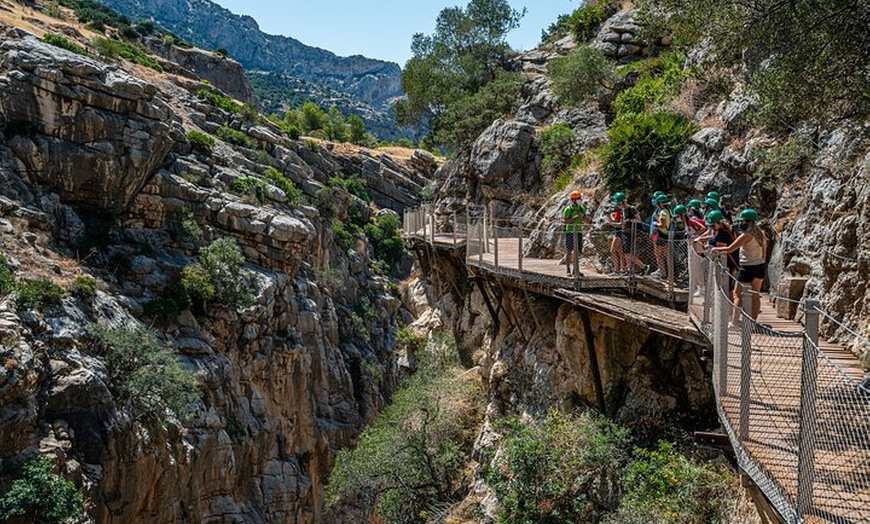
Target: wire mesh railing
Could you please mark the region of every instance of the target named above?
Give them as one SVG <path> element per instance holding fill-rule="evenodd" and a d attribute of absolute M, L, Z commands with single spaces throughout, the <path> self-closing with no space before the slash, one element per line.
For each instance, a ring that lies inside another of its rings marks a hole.
<path fill-rule="evenodd" d="M 433 243 L 452 244 L 465 243 L 468 263 L 504 273 L 523 275 L 528 279 L 565 285 L 570 280 L 574 288 L 619 287 L 635 289 L 642 286 L 644 291 L 672 301 L 684 297 L 689 286 L 689 245 L 684 235 L 676 230 L 652 238 L 644 225 L 629 223 L 625 229 L 602 230 L 584 226 L 581 231 L 567 233 L 563 225 L 525 217 L 495 218 L 488 208 L 481 206 L 470 206 L 464 214 L 439 215 L 431 205 L 406 211 L 403 223 L 406 236 L 421 238 Z M 576 244 L 580 249 L 571 249 Z"/>
<path fill-rule="evenodd" d="M 694 277 L 705 282 L 703 292 L 691 298 L 692 303 L 704 307 L 698 322 L 712 340 L 714 349 L 714 385 L 720 417 L 734 447 L 740 467 L 749 475 L 788 522 L 816 521 L 843 524 L 870 521 L 870 394 L 858 380 L 844 372 L 819 346 L 819 319 L 823 314 L 817 301 L 806 301 L 804 327 L 800 332 L 783 331 L 759 322 L 753 315 L 753 300 L 757 304 L 761 297 L 748 286 L 736 288 L 743 293 L 742 307 L 738 308 L 730 297 L 734 283 L 726 265 L 710 256 L 690 255 L 690 267 Z"/>
<path fill-rule="evenodd" d="M 696 244 L 674 232 L 656 238 L 637 227 L 614 231 L 592 230 L 567 234 L 563 227 L 521 217 L 494 219 L 485 207 L 469 208 L 465 213 L 437 216 L 432 207 L 405 212 L 405 234 L 424 238 L 432 242 L 465 243 L 467 263 L 527 280 L 577 287 L 656 285 L 672 298 L 677 290 L 684 291 L 698 326 L 713 343 L 713 382 L 720 419 L 733 445 L 741 469 L 749 475 L 787 522 L 870 523 L 870 389 L 853 374 L 847 373 L 818 336 L 821 327 L 854 353 L 870 353 L 870 340 L 823 311 L 817 301 L 807 300 L 799 302 L 804 315 L 803 328 L 798 324 L 772 326 L 758 321 L 758 306 L 761 294 L 737 283 L 722 254 L 694 248 Z M 742 294 L 739 308 L 731 298 L 735 289 Z"/>

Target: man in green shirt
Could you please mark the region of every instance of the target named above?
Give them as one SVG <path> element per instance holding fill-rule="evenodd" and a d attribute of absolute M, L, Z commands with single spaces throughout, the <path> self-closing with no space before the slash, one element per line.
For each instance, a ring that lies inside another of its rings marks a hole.
<path fill-rule="evenodd" d="M 574 233 L 576 229 L 577 236 L 577 254 L 582 253 L 583 242 L 582 233 L 582 225 L 586 221 L 587 211 L 580 201 L 581 193 L 575 190 L 570 193 L 570 204 L 563 209 L 563 220 L 565 224 L 565 246 L 567 254 L 565 259 L 566 267 L 566 274 L 571 276 L 574 258 Z"/>

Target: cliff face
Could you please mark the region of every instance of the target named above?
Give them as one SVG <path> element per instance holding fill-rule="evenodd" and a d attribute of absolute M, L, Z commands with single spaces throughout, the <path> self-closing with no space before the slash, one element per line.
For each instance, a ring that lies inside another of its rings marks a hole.
<path fill-rule="evenodd" d="M 332 151 L 316 144 L 291 141 L 259 119 L 248 121 L 198 100 L 192 93 L 205 84 L 127 66 L 107 64 L 42 43 L 22 30 L 3 28 L 0 49 L 0 245 L 17 278 L 46 278 L 65 286 L 81 273 L 92 275 L 100 287 L 93 299 L 67 293 L 61 304 L 37 311 L 15 307 L 10 295 L 0 298 L 0 413 L 0 487 L 9 487 L 11 466 L 39 454 L 53 456 L 61 474 L 74 480 L 87 497 L 90 516 L 98 522 L 317 522 L 324 480 L 337 448 L 350 445 L 395 387 L 394 334 L 399 316 L 407 317 L 385 279 L 370 270 L 369 245 L 359 236 L 350 250 L 338 243 L 332 224 L 346 222 L 351 207 L 366 216 L 372 211 L 357 198 L 325 184 L 330 177 L 354 174 L 371 179 L 376 201 L 397 207 L 414 204 L 416 192 L 433 168 L 425 157 L 411 155 L 395 160 L 366 150 Z M 158 324 L 157 330 L 201 383 L 201 399 L 194 405 L 191 421 L 160 426 L 134 418 L 112 395 L 104 359 L 93 351 L 85 331 L 89 323 L 131 327 Z M 247 269 L 254 274 L 254 304 L 238 310 L 216 306 L 199 315 L 187 310 L 167 322 L 147 315 L 147 304 L 170 295 L 182 269 L 195 260 L 198 246 L 220 237 L 232 237 L 243 250 Z M 261 197 L 232 195 L 227 189 L 235 179 L 261 179 L 267 166 L 277 170 L 302 192 L 302 204 L 289 201 L 285 192 L 263 181 Z M 210 133 L 229 128 L 244 137 L 244 148 L 217 139 L 211 150 L 193 146 L 186 137 L 189 130 Z M 179 220 L 193 221 L 203 237 L 197 240 L 179 232 Z"/>
<path fill-rule="evenodd" d="M 207 0 L 184 1 L 180 0 L 104 0 L 103 3 L 134 20 L 151 19 L 181 37 L 205 49 L 223 48 L 248 69 L 288 75 L 312 83 L 315 87 L 305 94 L 311 95 L 325 106 L 334 105 L 326 98 L 322 100 L 316 96 L 319 90 L 316 86 L 348 95 L 362 105 L 360 116 L 382 129 L 385 124 L 383 116 L 388 114 L 395 99 L 402 95 L 400 67 L 394 63 L 371 59 L 362 56 L 340 57 L 326 50 L 308 46 L 290 37 L 270 35 L 261 32 L 255 20 L 248 16 L 239 16 Z M 394 122 L 392 129 L 384 129 L 388 136 L 398 135 Z"/>

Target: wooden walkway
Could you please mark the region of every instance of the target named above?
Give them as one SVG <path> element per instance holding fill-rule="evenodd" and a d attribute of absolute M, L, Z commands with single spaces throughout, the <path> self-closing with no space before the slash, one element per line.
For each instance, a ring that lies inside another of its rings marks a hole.
<path fill-rule="evenodd" d="M 815 445 L 808 453 L 806 443 L 801 443 L 801 383 L 805 327 L 798 322 L 777 317 L 774 305 L 763 298 L 761 313 L 751 335 L 749 405 L 745 435 L 736 435 L 740 424 L 742 337 L 740 328 L 728 327 L 726 378 L 719 392 L 719 415 L 744 469 L 787 522 L 849 524 L 870 523 L 870 392 L 859 386 L 866 373 L 858 359 L 844 347 L 820 339 L 814 425 Z M 689 302 L 688 291 L 669 287 L 668 283 L 648 277 L 601 274 L 595 261 L 580 259 L 581 278 L 566 275 L 566 267 L 560 260 L 519 257 L 519 238 L 490 239 L 485 250 L 476 242 L 467 243 L 464 234 L 438 234 L 433 236 L 407 235 L 409 240 L 426 244 L 433 248 L 465 254 L 467 266 L 490 277 L 508 280 L 511 284 L 558 298 L 584 308 L 698 344 L 710 345 L 711 325 L 703 325 L 704 297 L 693 297 L 687 313 L 633 299 L 626 291 L 639 292 L 675 305 Z M 798 462 L 802 452 L 814 462 L 811 505 L 807 512 L 798 511 Z"/>
<path fill-rule="evenodd" d="M 820 339 L 818 348 L 822 351 L 816 383 L 815 423 L 816 445 L 810 454 L 815 466 L 811 511 L 802 517 L 804 522 L 845 524 L 870 522 L 870 394 L 856 386 L 864 379 L 865 371 L 856 357 L 844 347 Z M 742 448 L 748 460 L 757 465 L 760 475 L 774 480 L 769 487 L 759 485 L 769 498 L 780 497 L 793 507 L 797 506 L 798 464 L 800 454 L 801 388 L 804 326 L 795 321 L 777 317 L 774 305 L 765 297 L 758 320 L 762 327 L 751 334 L 750 387 L 750 403 L 747 434 L 743 439 L 731 434 L 735 448 Z M 741 331 L 739 327 L 728 326 L 727 380 L 724 388 L 719 387 L 720 417 L 734 429 L 740 426 Z M 689 316 L 702 329 L 704 296 L 693 298 Z M 779 492 L 771 496 L 771 490 Z"/>

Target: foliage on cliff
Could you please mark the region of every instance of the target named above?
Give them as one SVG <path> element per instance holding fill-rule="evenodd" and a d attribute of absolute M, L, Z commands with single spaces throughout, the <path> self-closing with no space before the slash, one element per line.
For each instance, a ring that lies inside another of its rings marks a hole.
<path fill-rule="evenodd" d="M 45 457 L 39 457 L 25 463 L 9 491 L 0 498 L 0 521 L 26 522 L 36 524 L 62 524 L 70 522 L 78 522 L 84 515 L 83 497 L 72 482 L 61 477 L 52 472 L 53 466 L 51 460 Z"/>
<path fill-rule="evenodd" d="M 773 128 L 785 128 L 797 121 L 806 120 L 822 122 L 841 118 L 867 116 L 870 112 L 870 45 L 870 3 L 856 0 L 834 0 L 823 2 L 809 0 L 744 2 L 736 0 L 648 0 L 643 4 L 649 20 L 659 33 L 671 33 L 678 45 L 692 45 L 707 37 L 722 64 L 745 63 L 748 67 L 750 83 L 761 99 L 760 120 Z"/>
<path fill-rule="evenodd" d="M 517 418 L 508 418 L 496 425 L 503 437 L 500 449 L 491 451 L 483 469 L 486 479 L 498 497 L 500 506 L 496 522 L 518 524 L 537 524 L 592 521 L 604 515 L 604 522 L 635 523 L 647 522 L 700 523 L 723 521 L 730 509 L 726 504 L 734 483 L 725 466 L 693 460 L 668 442 L 660 442 L 655 449 L 632 448 L 629 433 L 609 420 L 586 413 L 570 415 L 553 410 L 537 420 L 523 421 Z"/>
<path fill-rule="evenodd" d="M 461 373 L 454 342 L 446 337 L 437 337 L 429 342 L 417 355 L 418 370 L 407 379 L 393 401 L 362 434 L 356 449 L 340 451 L 327 486 L 327 504 L 351 506 L 365 513 L 374 509 L 381 518 L 390 523 L 424 521 L 442 506 L 458 501 L 463 495 L 461 487 L 467 479 L 464 467 L 469 459 L 473 440 L 482 409 L 476 383 Z"/>
<path fill-rule="evenodd" d="M 514 76 L 505 74 L 504 60 L 509 48 L 505 38 L 507 33 L 518 25 L 525 12 L 512 9 L 506 0 L 471 0 L 465 8 L 453 7 L 442 10 L 437 19 L 435 32 L 431 35 L 415 34 L 412 41 L 412 56 L 402 73 L 402 85 L 408 97 L 395 106 L 401 124 L 429 123 L 436 143 L 453 147 L 475 136 L 492 122 L 494 113 L 496 118 L 509 111 L 515 103 L 513 86 L 518 83 Z M 467 120 L 480 115 L 478 110 L 488 110 L 483 118 L 477 118 L 474 124 Z"/>

